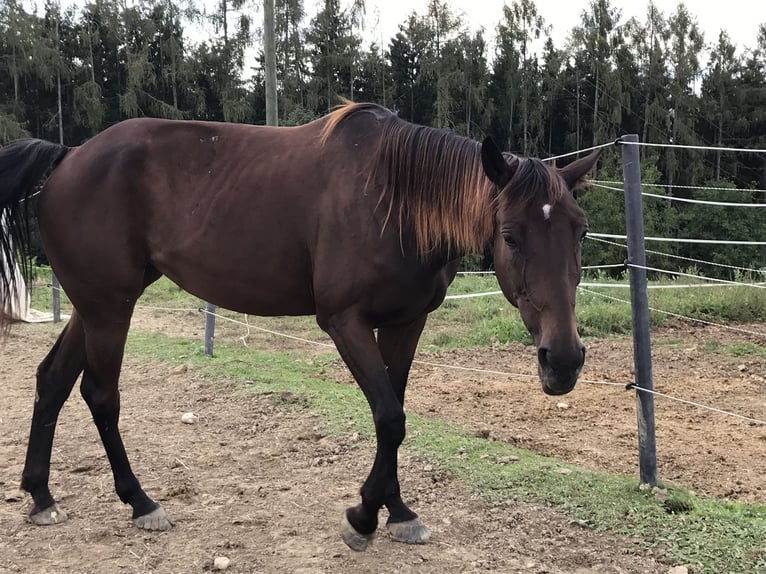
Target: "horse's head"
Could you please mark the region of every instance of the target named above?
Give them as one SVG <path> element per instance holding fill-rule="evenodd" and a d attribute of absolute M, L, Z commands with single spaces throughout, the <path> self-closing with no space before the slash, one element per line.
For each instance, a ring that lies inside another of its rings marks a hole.
<path fill-rule="evenodd" d="M 581 272 L 581 243 L 587 231 L 587 219 L 575 200 L 574 192 L 592 170 L 600 155 L 597 151 L 560 169 L 546 165 L 539 160 L 505 157 L 489 137 L 482 145 L 482 162 L 486 174 L 497 187 L 494 240 L 494 266 L 499 283 L 506 298 L 519 309 L 522 319 L 534 339 L 538 355 L 538 370 L 544 393 L 552 395 L 565 394 L 573 389 L 584 362 L 585 348 L 577 333 L 575 314 L 575 295 Z"/>

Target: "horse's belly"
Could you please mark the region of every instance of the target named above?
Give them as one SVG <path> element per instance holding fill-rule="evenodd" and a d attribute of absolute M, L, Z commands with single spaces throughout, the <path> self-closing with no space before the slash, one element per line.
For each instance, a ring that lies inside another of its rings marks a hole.
<path fill-rule="evenodd" d="M 160 261 L 154 263 L 158 270 L 167 276 L 184 290 L 206 301 L 227 309 L 248 314 L 264 316 L 297 315 L 311 315 L 315 313 L 315 306 L 310 271 L 287 265 L 265 265 L 262 261 L 249 264 L 225 262 L 220 257 L 212 261 L 202 261 L 195 264 L 184 265 L 177 258 L 166 264 Z"/>

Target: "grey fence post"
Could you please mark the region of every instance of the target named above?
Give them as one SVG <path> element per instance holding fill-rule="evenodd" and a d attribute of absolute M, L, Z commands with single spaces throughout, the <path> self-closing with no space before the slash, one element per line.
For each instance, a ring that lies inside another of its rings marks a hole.
<path fill-rule="evenodd" d="M 60 286 L 60 284 L 56 276 L 52 271 L 51 281 L 52 289 L 53 317 L 54 323 L 59 323 L 61 319 Z"/>
<path fill-rule="evenodd" d="M 214 314 L 216 310 L 216 306 L 210 303 L 206 303 L 205 324 L 204 347 L 204 355 L 212 357 L 213 353 L 215 325 L 215 318 Z"/>
<path fill-rule="evenodd" d="M 628 255 L 628 263 L 641 267 L 629 267 L 634 352 L 635 384 L 644 389 L 653 390 L 647 289 L 646 260 L 642 206 L 640 161 L 637 135 L 632 134 L 621 137 L 622 147 Z M 657 486 L 656 444 L 653 394 L 636 390 L 640 475 L 640 485 Z"/>

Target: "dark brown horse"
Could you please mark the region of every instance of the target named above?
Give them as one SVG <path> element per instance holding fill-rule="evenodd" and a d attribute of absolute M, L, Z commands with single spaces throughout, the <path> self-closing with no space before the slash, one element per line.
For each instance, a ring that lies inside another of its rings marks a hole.
<path fill-rule="evenodd" d="M 81 146 L 68 148 L 39 140 L 22 140 L 0 149 L 0 210 L 9 227 L 0 234 L 0 247 L 7 261 L 13 261 L 14 247 L 25 248 L 28 198 L 45 182 L 37 199 L 37 218 L 46 253 L 74 308 L 71 319 L 37 371 L 37 391 L 22 485 L 34 497 L 30 517 L 37 524 L 53 524 L 67 519 L 48 490 L 51 451 L 58 414 L 82 372 L 81 393 L 91 412 L 111 465 L 118 497 L 132 506 L 134 523 L 140 528 L 165 530 L 173 525 L 163 509 L 145 493 L 132 471 L 118 427 L 120 403 L 118 383 L 124 347 L 134 306 L 145 288 L 164 274 L 192 294 L 223 307 L 254 315 L 316 315 L 317 323 L 330 335 L 371 406 L 377 437 L 377 455 L 361 491 L 361 503 L 345 512 L 341 535 L 350 548 L 363 549 L 377 528 L 379 511 L 384 504 L 389 511 L 388 526 L 395 539 L 410 543 L 425 543 L 429 532 L 400 496 L 396 453 L 405 435 L 404 395 L 408 374 L 427 315 L 439 306 L 463 256 L 493 246 L 495 271 L 506 298 L 517 307 L 536 344 L 543 391 L 551 395 L 572 391 L 585 358 L 575 323 L 575 289 L 580 277 L 580 242 L 586 231 L 586 218 L 571 194 L 598 160 L 598 152 L 558 170 L 537 160 L 503 155 L 489 139 L 482 144 L 446 132 L 407 123 L 379 106 L 353 103 L 303 127 L 279 128 L 204 122 L 133 119 L 113 126 Z M 6 270 L 1 278 L 0 303 L 12 295 L 14 284 Z"/>

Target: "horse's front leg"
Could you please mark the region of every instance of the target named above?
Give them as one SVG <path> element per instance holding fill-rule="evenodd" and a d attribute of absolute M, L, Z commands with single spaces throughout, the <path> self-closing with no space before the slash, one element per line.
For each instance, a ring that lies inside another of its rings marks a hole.
<path fill-rule="evenodd" d="M 418 342 L 426 322 L 427 314 L 412 323 L 404 326 L 380 328 L 378 332 L 378 346 L 387 369 L 390 382 L 400 404 L 404 405 L 405 392 L 410 368 L 416 351 Z M 386 500 L 385 504 L 389 512 L 387 526 L 394 540 L 412 544 L 421 544 L 428 541 L 430 534 L 418 516 L 401 499 L 398 477 L 394 470 L 395 488 Z"/>
<path fill-rule="evenodd" d="M 361 504 L 347 509 L 343 521 L 341 534 L 347 545 L 355 550 L 364 550 L 373 536 L 378 524 L 378 512 L 385 503 L 399 494 L 397 475 L 397 451 L 405 436 L 405 417 L 402 405 L 391 384 L 386 367 L 374 337 L 373 328 L 357 314 L 348 312 L 324 318 L 318 317 L 320 323 L 334 340 L 339 352 L 368 400 L 374 419 L 377 441 L 377 452 L 371 472 L 361 488 Z"/>

